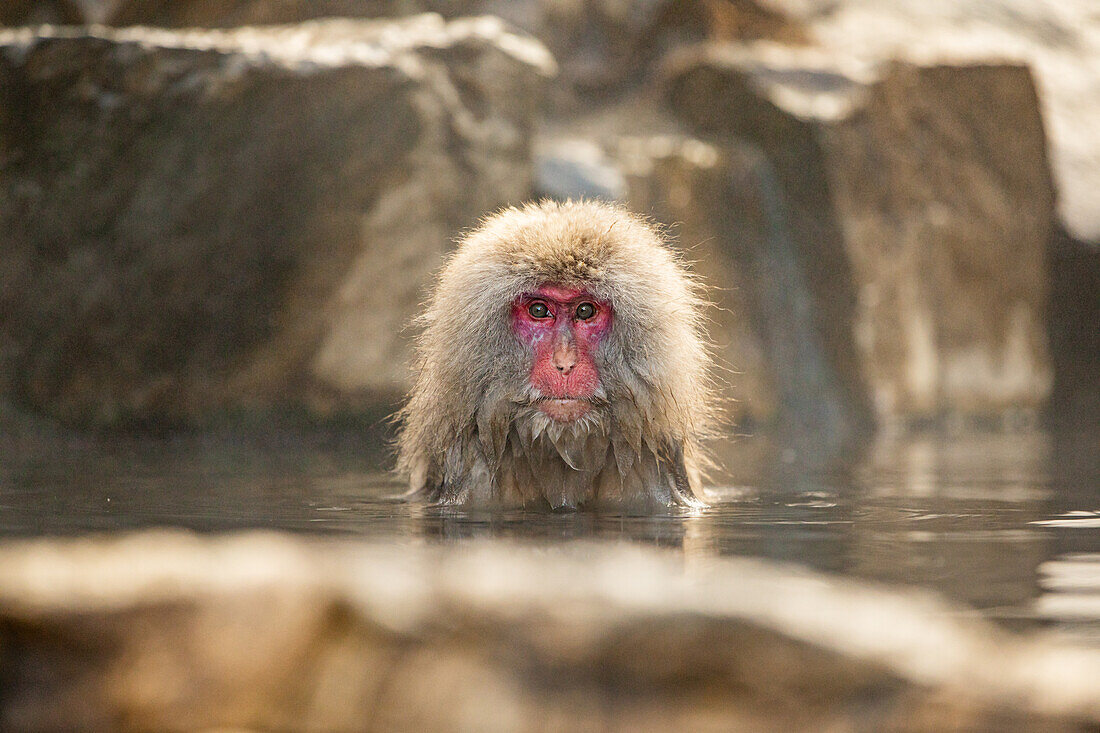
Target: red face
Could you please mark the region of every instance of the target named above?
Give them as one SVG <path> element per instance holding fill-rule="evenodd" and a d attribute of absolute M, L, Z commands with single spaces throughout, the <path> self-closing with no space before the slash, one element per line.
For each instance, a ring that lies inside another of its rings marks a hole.
<path fill-rule="evenodd" d="M 591 407 L 589 400 L 600 386 L 599 375 L 591 354 L 610 329 L 612 318 L 610 305 L 594 298 L 585 291 L 547 284 L 517 299 L 512 306 L 513 329 L 517 336 L 532 349 L 535 356 L 529 382 L 545 399 L 538 403 L 539 409 L 558 422 L 571 422 L 585 415 Z"/>

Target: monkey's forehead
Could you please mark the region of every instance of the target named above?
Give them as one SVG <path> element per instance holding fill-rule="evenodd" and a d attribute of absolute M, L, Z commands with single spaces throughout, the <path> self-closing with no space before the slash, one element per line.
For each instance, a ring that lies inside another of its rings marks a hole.
<path fill-rule="evenodd" d="M 555 282 L 543 282 L 537 287 L 524 294 L 561 303 L 566 303 L 594 296 L 587 287 L 578 287 L 574 285 L 565 285 Z"/>
<path fill-rule="evenodd" d="M 609 273 L 608 268 L 614 264 L 606 258 L 585 257 L 581 254 L 566 253 L 559 257 L 547 256 L 546 252 L 536 253 L 522 252 L 502 253 L 504 262 L 514 274 L 532 282 L 557 284 L 560 288 L 578 290 L 605 280 Z"/>

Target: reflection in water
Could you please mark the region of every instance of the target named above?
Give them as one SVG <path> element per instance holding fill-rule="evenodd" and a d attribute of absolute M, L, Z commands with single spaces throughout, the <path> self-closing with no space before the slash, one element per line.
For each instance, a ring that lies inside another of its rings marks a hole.
<path fill-rule="evenodd" d="M 555 542 L 595 538 L 610 538 L 647 544 L 659 547 L 682 548 L 691 527 L 699 522 L 702 516 L 700 512 L 683 511 L 669 516 L 627 516 L 614 514 L 583 512 L 556 513 L 546 512 L 505 511 L 501 512 L 482 511 L 464 512 L 449 508 L 445 510 L 429 507 L 416 507 L 411 511 L 419 520 L 419 529 L 423 537 L 433 540 L 456 540 L 489 537 Z"/>
<path fill-rule="evenodd" d="M 832 474 L 808 472 L 793 464 L 760 459 L 766 452 L 748 440 L 723 452 L 722 463 L 746 469 L 735 476 L 738 484 L 714 487 L 711 509 L 662 516 L 506 511 L 443 511 L 399 499 L 401 487 L 379 469 L 378 451 L 350 440 L 286 439 L 257 441 L 199 439 L 65 442 L 21 439 L 16 446 L 0 432 L 0 537 L 84 533 L 172 525 L 207 532 L 256 528 L 377 539 L 397 544 L 448 543 L 489 536 L 549 543 L 586 539 L 639 542 L 681 552 L 688 568 L 722 555 L 755 555 L 865 579 L 929 587 L 1012 626 L 1045 624 L 1100 645 L 1100 483 L 1100 451 L 1082 451 L 1076 442 L 1067 449 L 1042 433 L 883 442 L 873 447 L 860 465 Z"/>
<path fill-rule="evenodd" d="M 1040 584 L 1043 592 L 1037 600 L 1036 609 L 1040 617 L 1057 621 L 1064 627 L 1070 626 L 1080 633 L 1091 633 L 1093 642 L 1100 643 L 1100 629 L 1095 622 L 1100 616 L 1100 553 L 1064 555 L 1042 563 L 1039 568 Z"/>
<path fill-rule="evenodd" d="M 883 441 L 876 445 L 859 471 L 864 494 L 861 503 L 861 521 L 855 525 L 850 546 L 852 574 L 897 583 L 920 583 L 1007 621 L 1030 616 L 1028 609 L 1036 593 L 1036 569 L 1048 551 L 1047 536 L 1029 525 L 1048 511 L 1050 442 L 1044 434 L 1031 433 L 954 438 L 925 438 L 902 441 Z"/>

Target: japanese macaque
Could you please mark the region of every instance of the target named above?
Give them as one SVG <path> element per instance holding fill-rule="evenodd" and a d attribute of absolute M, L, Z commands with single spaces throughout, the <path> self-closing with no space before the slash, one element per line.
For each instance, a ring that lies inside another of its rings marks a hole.
<path fill-rule="evenodd" d="M 652 225 L 619 207 L 595 202 L 541 203 L 500 211 L 464 237 L 443 271 L 422 319 L 414 388 L 401 414 L 398 469 L 410 478 L 411 493 L 444 505 L 538 505 L 561 509 L 607 505 L 648 507 L 699 506 L 700 439 L 710 430 L 714 415 L 708 353 L 702 327 L 700 288 Z"/>

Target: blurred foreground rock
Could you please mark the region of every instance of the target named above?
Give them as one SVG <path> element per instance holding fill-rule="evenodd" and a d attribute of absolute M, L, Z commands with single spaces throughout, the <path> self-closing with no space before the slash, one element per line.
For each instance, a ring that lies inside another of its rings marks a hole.
<path fill-rule="evenodd" d="M 0 547 L 0 725 L 11 730 L 498 730 L 1082 730 L 1100 723 L 1100 653 L 1003 633 L 924 595 L 898 593 L 753 560 L 723 560 L 685 569 L 679 556 L 614 545 L 576 545 L 549 549 L 485 543 L 448 548 L 313 543 L 270 534 L 210 539 L 155 532 L 116 540 L 37 541 Z"/>
<path fill-rule="evenodd" d="M 542 82 L 554 63 L 539 43 L 510 33 L 496 18 L 445 21 L 430 15 L 389 22 L 324 21 L 297 26 L 229 31 L 74 30 L 0 32 L 0 305 L 0 388 L 26 406 L 69 423 L 109 426 L 134 422 L 200 422 L 215 414 L 275 406 L 325 415 L 331 408 L 353 410 L 392 399 L 404 391 L 408 356 L 406 327 L 453 234 L 488 209 L 527 198 L 531 189 L 529 140 Z"/>
<path fill-rule="evenodd" d="M 1034 415 L 1045 405 L 1052 379 L 1046 332 L 1047 284 L 1045 254 L 1055 214 L 1038 99 L 1028 70 L 1014 65 L 918 67 L 900 64 L 883 69 L 842 63 L 812 50 L 713 46 L 681 56 L 669 65 L 668 98 L 672 107 L 699 131 L 733 147 L 746 140 L 760 147 L 774 172 L 773 205 L 786 213 L 795 281 L 774 274 L 757 282 L 757 291 L 800 289 L 803 294 L 800 308 L 812 318 L 824 358 L 859 403 L 871 404 L 880 424 L 921 424 L 955 419 L 1000 419 L 1006 414 Z"/>

